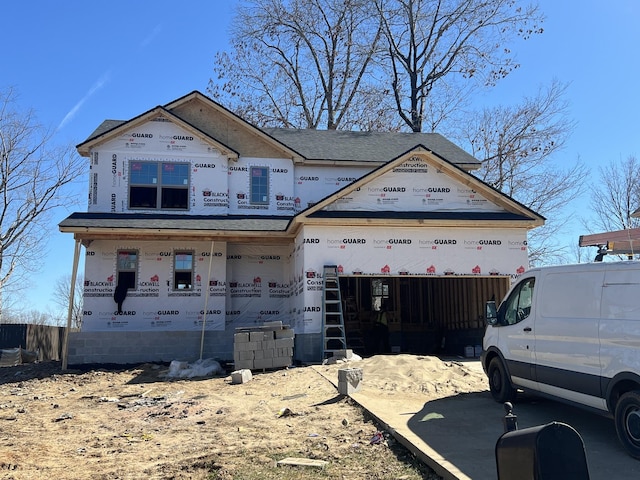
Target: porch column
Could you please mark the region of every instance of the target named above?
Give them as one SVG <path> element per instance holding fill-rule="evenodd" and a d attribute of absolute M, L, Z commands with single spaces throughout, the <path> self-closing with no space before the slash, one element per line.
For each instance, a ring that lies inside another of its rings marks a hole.
<path fill-rule="evenodd" d="M 75 292 L 75 288 L 77 275 L 77 270 L 79 261 L 79 257 L 81 249 L 81 241 L 77 238 L 76 240 L 73 265 L 70 288 L 68 309 L 67 324 L 64 334 L 63 340 L 62 363 L 62 370 L 66 370 L 68 365 L 68 338 L 71 327 Z"/>

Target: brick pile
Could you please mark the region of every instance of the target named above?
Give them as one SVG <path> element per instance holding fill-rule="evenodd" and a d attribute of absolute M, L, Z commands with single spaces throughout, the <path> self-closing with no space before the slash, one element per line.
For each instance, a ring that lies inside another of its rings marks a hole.
<path fill-rule="evenodd" d="M 279 322 L 270 322 L 258 327 L 238 327 L 234 336 L 234 363 L 235 369 L 259 370 L 288 367 L 292 364 L 294 341 L 294 330 L 278 321 Z"/>

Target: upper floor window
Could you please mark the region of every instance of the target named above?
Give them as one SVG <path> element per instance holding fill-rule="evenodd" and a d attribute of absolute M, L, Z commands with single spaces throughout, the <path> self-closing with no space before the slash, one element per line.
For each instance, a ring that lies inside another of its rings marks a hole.
<path fill-rule="evenodd" d="M 149 161 L 134 161 L 130 163 L 129 182 L 129 208 L 166 209 L 173 209 L 188 210 L 189 185 L 189 175 L 190 167 L 188 163 L 153 162 Z"/>
<path fill-rule="evenodd" d="M 269 167 L 257 167 L 255 166 L 250 168 L 250 204 L 269 204 Z"/>

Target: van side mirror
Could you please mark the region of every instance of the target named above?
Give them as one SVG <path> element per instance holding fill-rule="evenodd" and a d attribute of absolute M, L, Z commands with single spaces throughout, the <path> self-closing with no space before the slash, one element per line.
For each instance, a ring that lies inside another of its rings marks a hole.
<path fill-rule="evenodd" d="M 488 301 L 486 304 L 486 321 L 488 325 L 496 325 L 497 323 L 497 311 L 496 302 L 492 300 L 493 301 Z"/>

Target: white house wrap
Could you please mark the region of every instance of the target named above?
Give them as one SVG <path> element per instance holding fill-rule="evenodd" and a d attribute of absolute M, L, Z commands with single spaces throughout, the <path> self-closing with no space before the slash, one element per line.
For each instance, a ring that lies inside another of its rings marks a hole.
<path fill-rule="evenodd" d="M 480 181 L 469 172 L 480 167 L 478 161 L 438 134 L 257 129 L 198 92 L 193 93 L 127 121 L 105 121 L 77 150 L 91 161 L 88 211 L 75 213 L 60 223 L 60 231 L 72 233 L 86 249 L 83 330 L 69 335 L 69 363 L 190 360 L 200 355 L 232 360 L 234 330 L 280 321 L 295 330 L 295 360 L 316 362 L 322 355 L 323 266 L 337 265 L 348 338 L 362 338 L 361 353 L 376 353 L 371 341 L 374 315 L 381 306 L 389 313 L 388 338 L 397 350 L 426 354 L 437 347 L 457 350 L 480 337 L 484 301 L 502 296 L 512 280 L 527 269 L 527 231 L 545 222 L 542 217 Z M 118 284 L 127 289 L 120 311 L 113 295 Z"/>

